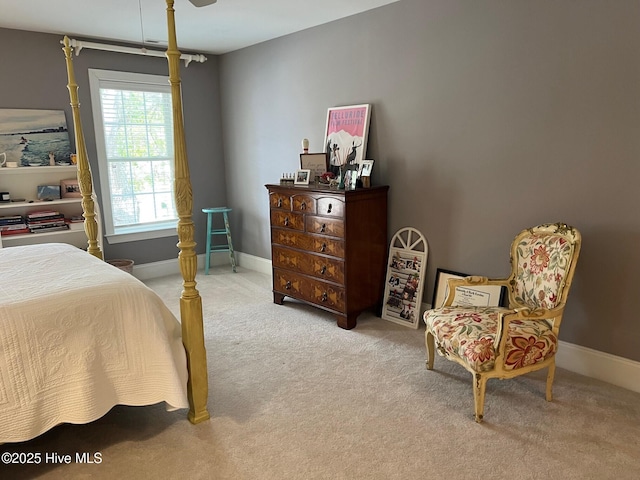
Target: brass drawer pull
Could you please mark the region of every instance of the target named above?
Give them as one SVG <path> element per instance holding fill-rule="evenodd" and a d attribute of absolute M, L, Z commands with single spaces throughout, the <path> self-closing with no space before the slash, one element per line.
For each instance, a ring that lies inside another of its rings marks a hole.
<path fill-rule="evenodd" d="M 284 224 L 285 226 L 289 226 L 289 218 L 287 217 L 285 217 Z"/>
<path fill-rule="evenodd" d="M 278 198 L 278 200 L 277 207 L 280 208 L 282 207 L 282 198 Z"/>
<path fill-rule="evenodd" d="M 328 207 L 327 213 L 331 213 L 332 209 L 332 204 L 329 204 Z"/>
<path fill-rule="evenodd" d="M 327 292 L 324 292 L 321 297 L 321 301 L 324 302 L 325 302 L 329 299 L 328 298 Z"/>
<path fill-rule="evenodd" d="M 300 206 L 301 211 L 302 210 L 306 210 L 306 203 L 307 202 L 303 201 Z"/>
<path fill-rule="evenodd" d="M 290 290 L 292 288 L 291 281 L 287 281 L 285 285 L 285 289 L 288 290 Z"/>
<path fill-rule="evenodd" d="M 323 223 L 320 229 L 320 232 L 323 233 L 326 231 L 326 224 Z"/>
<path fill-rule="evenodd" d="M 320 271 L 321 274 L 324 275 L 326 273 L 327 267 L 328 266 L 324 265 L 323 266 Z"/>
<path fill-rule="evenodd" d="M 320 252 L 325 252 L 327 247 L 327 244 L 325 243 L 323 243 L 320 249 Z"/>

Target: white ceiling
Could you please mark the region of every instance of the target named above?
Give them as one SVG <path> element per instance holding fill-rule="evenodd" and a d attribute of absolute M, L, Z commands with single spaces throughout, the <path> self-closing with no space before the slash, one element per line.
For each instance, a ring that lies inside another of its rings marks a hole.
<path fill-rule="evenodd" d="M 180 51 L 195 53 L 225 53 L 398 1 L 394 0 L 218 0 L 215 4 L 199 8 L 194 7 L 188 0 L 176 0 L 174 5 L 178 43 Z M 128 42 L 140 44 L 143 38 L 147 47 L 152 47 L 153 41 L 167 45 L 166 0 L 0 0 L 0 27 L 65 35 L 79 39 L 86 38 Z"/>

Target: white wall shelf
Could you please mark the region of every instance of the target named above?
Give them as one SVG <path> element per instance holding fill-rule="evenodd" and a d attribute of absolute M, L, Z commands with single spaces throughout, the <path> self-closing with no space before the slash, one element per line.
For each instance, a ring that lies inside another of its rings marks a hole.
<path fill-rule="evenodd" d="M 81 198 L 71 198 L 69 199 L 63 199 L 47 201 L 33 200 L 29 200 L 17 202 L 13 201 L 9 202 L 4 202 L 0 203 L 0 210 L 8 210 L 23 209 L 26 207 L 35 207 L 32 209 L 38 209 L 47 208 L 47 209 L 51 206 L 55 205 L 76 204 L 81 205 Z M 4 215 L 4 212 L 0 214 L 0 215 Z"/>
<path fill-rule="evenodd" d="M 31 174 L 54 173 L 63 173 L 70 174 L 74 177 L 77 170 L 76 165 L 70 165 L 68 166 L 42 166 L 34 167 L 0 168 L 0 175 L 20 175 Z"/>
<path fill-rule="evenodd" d="M 44 166 L 34 167 L 0 168 L 0 191 L 9 193 L 11 199 L 25 199 L 21 201 L 0 202 L 0 216 L 19 215 L 25 215 L 33 211 L 48 209 L 53 209 L 69 217 L 82 214 L 81 198 L 65 198 L 48 201 L 37 200 L 37 186 L 42 185 L 59 185 L 61 180 L 76 178 L 77 170 L 75 165 L 67 166 Z M 2 236 L 2 243 L 5 247 L 10 246 L 34 244 L 48 242 L 55 242 L 68 243 L 85 249 L 87 245 L 86 235 L 83 229 L 38 233 L 32 233 Z"/>

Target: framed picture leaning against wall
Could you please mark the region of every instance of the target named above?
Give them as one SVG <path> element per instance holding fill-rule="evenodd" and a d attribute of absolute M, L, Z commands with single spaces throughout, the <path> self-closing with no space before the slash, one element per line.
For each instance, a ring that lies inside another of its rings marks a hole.
<path fill-rule="evenodd" d="M 337 178 L 341 165 L 355 165 L 358 172 L 361 161 L 365 159 L 371 110 L 369 104 L 347 106 L 328 108 L 325 130 L 324 151 L 326 155 L 329 171 L 333 172 Z"/>

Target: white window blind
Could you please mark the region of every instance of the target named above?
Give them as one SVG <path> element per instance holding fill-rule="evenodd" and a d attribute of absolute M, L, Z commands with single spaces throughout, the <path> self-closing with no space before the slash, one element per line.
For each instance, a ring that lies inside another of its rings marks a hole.
<path fill-rule="evenodd" d="M 173 184 L 174 179 L 172 106 L 170 88 L 166 77 L 96 70 L 90 70 L 90 80 L 105 221 L 106 237 L 119 235 L 162 230 L 173 227 L 174 234 L 177 217 L 174 203 Z"/>

